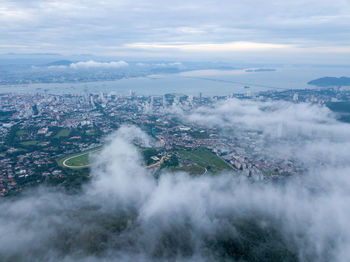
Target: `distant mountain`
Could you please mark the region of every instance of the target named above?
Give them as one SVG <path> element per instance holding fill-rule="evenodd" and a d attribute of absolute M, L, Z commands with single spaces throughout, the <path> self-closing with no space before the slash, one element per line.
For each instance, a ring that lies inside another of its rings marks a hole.
<path fill-rule="evenodd" d="M 67 60 L 58 60 L 60 61 L 56 61 L 46 64 L 46 66 L 68 66 L 72 64 L 74 62 Z"/>
<path fill-rule="evenodd" d="M 350 86 L 350 77 L 339 77 L 341 78 L 333 77 L 324 77 L 322 78 L 316 79 L 309 82 L 307 84 L 321 87 L 338 86 Z"/>

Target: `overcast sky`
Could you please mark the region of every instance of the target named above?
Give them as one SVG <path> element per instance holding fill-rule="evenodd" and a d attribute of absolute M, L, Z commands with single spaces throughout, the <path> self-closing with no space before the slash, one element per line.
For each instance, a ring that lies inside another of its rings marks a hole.
<path fill-rule="evenodd" d="M 120 0 L 61 0 L 57 1 L 29 0 L 0 0 L 0 53 L 14 52 L 18 53 L 49 52 L 68 54 L 80 54 L 84 53 L 124 57 L 190 58 L 218 58 L 237 59 L 248 58 L 266 61 L 302 59 L 317 62 L 347 63 L 350 57 L 350 0 L 295 0 L 291 1 L 259 0 Z"/>

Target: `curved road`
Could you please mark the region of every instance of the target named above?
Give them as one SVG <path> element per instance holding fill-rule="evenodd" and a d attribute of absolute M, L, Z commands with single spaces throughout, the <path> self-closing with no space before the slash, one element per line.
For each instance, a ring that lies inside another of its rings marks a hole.
<path fill-rule="evenodd" d="M 89 166 L 89 164 L 85 165 L 76 166 L 68 165 L 67 162 L 68 161 L 75 158 L 91 153 L 101 150 L 102 149 L 98 149 L 91 151 L 87 152 L 72 156 L 64 160 L 62 163 L 63 166 L 69 168 L 74 169 L 81 168 L 85 168 Z M 157 162 L 148 166 L 146 166 L 146 168 L 150 168 L 155 167 L 161 165 L 164 161 L 166 157 L 167 156 L 163 156 L 160 160 L 160 161 Z"/>
<path fill-rule="evenodd" d="M 62 163 L 63 166 L 68 168 L 75 169 L 81 168 L 85 168 L 89 166 L 89 164 L 85 165 L 77 166 L 72 166 L 67 164 L 67 160 L 68 161 L 75 158 L 91 153 L 101 150 L 102 149 L 97 149 L 95 150 L 83 153 L 73 156 L 70 157 L 64 160 Z M 157 162 L 148 166 L 145 167 L 148 168 L 152 168 L 158 166 L 160 166 L 164 161 L 166 157 L 167 156 L 162 156 L 162 158 Z M 204 172 L 200 175 L 203 175 L 207 173 L 207 168 L 203 167 L 201 168 L 204 168 Z"/>
<path fill-rule="evenodd" d="M 65 167 L 74 169 L 79 168 L 85 168 L 89 166 L 89 164 L 85 165 L 77 166 L 72 166 L 67 164 L 66 162 L 70 160 L 81 156 L 84 155 L 98 151 L 102 150 L 101 149 L 98 149 L 94 150 L 87 152 L 76 155 L 68 158 L 63 161 L 62 164 Z"/>

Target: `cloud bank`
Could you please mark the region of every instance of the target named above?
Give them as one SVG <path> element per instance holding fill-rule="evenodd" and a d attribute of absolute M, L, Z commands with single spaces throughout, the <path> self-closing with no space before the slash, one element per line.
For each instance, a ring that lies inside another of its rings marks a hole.
<path fill-rule="evenodd" d="M 88 60 L 90 61 L 73 63 L 68 67 L 75 69 L 80 69 L 99 68 L 118 68 L 127 67 L 128 65 L 129 64 L 124 61 L 120 61 L 114 62 L 116 61 L 108 62 L 97 62 L 92 60 Z"/>
<path fill-rule="evenodd" d="M 122 61 L 100 62 L 92 60 L 88 60 L 90 61 L 83 61 L 72 63 L 68 66 L 66 65 L 52 65 L 47 67 L 50 69 L 65 69 L 69 68 L 74 69 L 115 69 L 128 67 L 129 65 L 126 61 Z"/>
<path fill-rule="evenodd" d="M 313 105 L 305 103 L 295 104 L 281 101 L 273 102 L 268 102 L 246 101 L 235 99 L 215 104 L 213 108 L 203 107 L 187 115 L 181 114 L 184 120 L 213 127 L 227 128 L 237 134 L 237 137 L 245 136 L 245 132 L 254 131 L 258 131 L 262 132 L 262 136 L 255 139 L 264 142 L 266 153 L 270 155 L 292 156 L 312 167 L 320 163 L 325 163 L 329 164 L 332 160 L 335 168 L 339 164 L 346 165 L 347 159 L 346 151 L 350 146 L 350 139 L 348 139 L 350 128 L 349 124 L 339 122 L 335 119 L 335 115 L 325 106 Z"/>
<path fill-rule="evenodd" d="M 350 192 L 350 162 L 344 161 L 348 156 L 350 126 L 334 121 L 330 112 L 321 107 L 302 104 L 298 105 L 277 102 L 265 103 L 233 100 L 225 104 L 218 104 L 211 108 L 202 108 L 190 115 L 190 121 L 203 121 L 204 126 L 219 125 L 224 128 L 236 127 L 238 131 L 254 128 L 263 131 L 263 140 L 273 135 L 275 125 L 286 124 L 286 133 L 275 137 L 277 149 L 281 140 L 288 149 L 295 143 L 302 146 L 295 148 L 294 154 L 309 154 L 308 174 L 290 179 L 283 184 L 267 183 L 253 183 L 234 173 L 229 173 L 213 176 L 192 177 L 184 173 L 177 174 L 164 172 L 158 180 L 154 179 L 150 171 L 143 168 L 143 162 L 138 150 L 132 143 L 135 138 L 147 144 L 147 136 L 136 127 L 122 127 L 106 141 L 106 146 L 94 162 L 91 182 L 84 186 L 82 192 L 72 195 L 50 188 L 30 191 L 20 198 L 6 199 L 0 203 L 1 209 L 7 211 L 0 214 L 0 255 L 3 261 L 197 261 L 335 261 L 340 262 L 349 261 L 350 230 L 348 225 L 350 220 Z M 323 159 L 322 166 L 312 160 L 323 152 L 328 156 Z M 332 155 L 341 143 L 346 148 L 336 153 L 341 162 Z"/>
<path fill-rule="evenodd" d="M 246 59 L 252 51 L 260 50 L 261 56 L 254 55 L 254 62 L 263 58 L 270 62 L 276 56 L 281 60 L 310 62 L 313 57 L 313 64 L 320 59 L 325 62 L 349 61 L 348 30 L 350 5 L 348 1 L 310 0 L 285 1 L 280 3 L 270 0 L 248 0 L 243 2 L 226 0 L 220 1 L 205 0 L 177 1 L 176 7 L 169 1 L 152 0 L 118 1 L 107 0 L 102 2 L 75 0 L 54 0 L 50 1 L 38 0 L 25 1 L 21 0 L 3 0 L 0 9 L 0 49 L 1 53 L 14 52 L 48 52 L 69 54 L 90 53 L 97 55 L 108 55 L 140 57 L 170 57 L 178 59 L 180 55 L 189 58 L 198 57 L 198 52 L 207 58 Z M 226 49 L 229 53 L 223 54 L 219 49 Z M 167 52 L 170 48 L 174 52 Z"/>
<path fill-rule="evenodd" d="M 290 48 L 293 46 L 278 44 L 261 43 L 249 42 L 234 42 L 230 43 L 204 43 L 200 44 L 182 43 L 171 44 L 163 43 L 138 43 L 128 44 L 124 47 L 130 48 L 155 50 L 159 49 L 187 51 L 204 52 L 225 52 L 236 51 L 234 52 L 241 51 L 265 51 L 279 49 L 285 49 Z"/>

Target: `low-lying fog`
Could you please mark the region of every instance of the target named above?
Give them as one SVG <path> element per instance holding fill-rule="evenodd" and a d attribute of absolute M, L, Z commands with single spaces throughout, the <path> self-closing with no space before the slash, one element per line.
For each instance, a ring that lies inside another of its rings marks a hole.
<path fill-rule="evenodd" d="M 236 128 L 238 133 L 250 129 L 262 131 L 264 138 L 277 141 L 266 148 L 266 152 L 287 157 L 292 154 L 305 164 L 308 171 L 305 175 L 290 178 L 284 184 L 254 182 L 232 173 L 194 177 L 184 173 L 163 173 L 157 181 L 144 166 L 142 157 L 131 141 L 136 137 L 147 143 L 149 137 L 136 127 L 122 127 L 107 139 L 106 145 L 93 164 L 91 171 L 92 180 L 84 186 L 82 192 L 75 194 L 68 194 L 57 189 L 41 187 L 24 192 L 21 197 L 2 199 L 0 205 L 0 261 L 9 261 L 205 261 L 350 261 L 350 125 L 338 122 L 328 109 L 314 105 L 279 102 L 246 102 L 238 100 L 233 100 L 208 108 L 201 108 L 189 114 L 176 112 L 191 122 L 199 122 L 203 125 Z"/>

